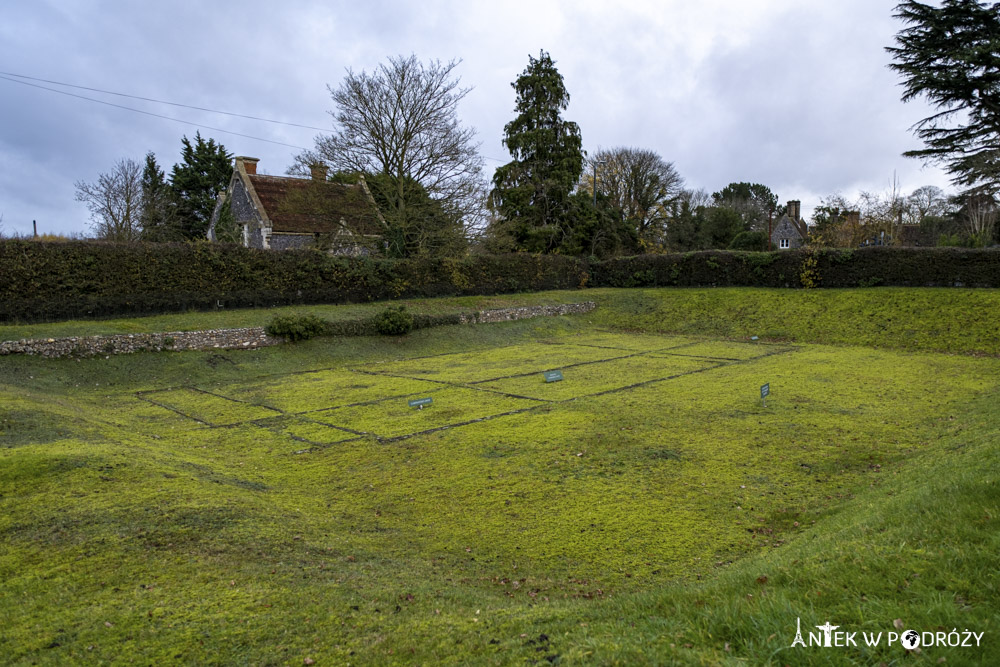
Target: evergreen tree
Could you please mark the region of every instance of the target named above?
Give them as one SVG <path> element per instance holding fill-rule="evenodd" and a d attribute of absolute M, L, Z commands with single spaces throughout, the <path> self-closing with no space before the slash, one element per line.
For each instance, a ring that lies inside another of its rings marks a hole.
<path fill-rule="evenodd" d="M 529 56 L 529 65 L 512 85 L 517 94 L 516 105 L 517 117 L 506 125 L 504 143 L 514 160 L 496 170 L 491 202 L 511 234 L 516 248 L 533 252 L 555 252 L 571 233 L 569 215 L 570 195 L 581 176 L 583 165 L 582 139 L 577 124 L 563 119 L 560 114 L 568 107 L 569 97 L 562 78 L 548 53 L 541 51 L 537 59 Z"/>
<path fill-rule="evenodd" d="M 387 225 L 385 236 L 386 254 L 393 257 L 434 256 L 459 256 L 467 249 L 467 242 L 460 216 L 446 209 L 447 201 L 433 198 L 423 186 L 414 179 L 405 177 L 401 179 L 385 172 L 366 176 L 366 181 L 377 206 L 382 213 Z M 356 175 L 353 182 L 357 182 Z"/>
<path fill-rule="evenodd" d="M 172 214 L 176 221 L 176 228 L 183 239 L 196 239 L 205 238 L 218 195 L 227 188 L 232 174 L 232 154 L 228 153 L 222 144 L 216 144 L 213 138 L 205 141 L 197 132 L 194 144 L 185 136 L 182 140 L 182 162 L 174 165 L 170 180 L 170 189 L 172 193 Z"/>
<path fill-rule="evenodd" d="M 850 244 L 853 239 L 849 237 L 848 217 L 852 211 L 850 205 L 839 196 L 835 195 L 825 200 L 821 200 L 821 204 L 814 209 L 810 234 L 810 245 L 835 247 L 845 244 Z"/>
<path fill-rule="evenodd" d="M 170 204 L 171 191 L 163 171 L 158 165 L 154 153 L 151 151 L 146 154 L 144 167 L 141 179 L 141 192 L 142 210 L 140 219 L 141 235 L 142 240 L 162 242 L 164 241 L 179 240 L 176 231 L 171 223 L 170 216 L 172 208 Z"/>
<path fill-rule="evenodd" d="M 743 231 L 736 235 L 728 247 L 729 250 L 750 251 L 768 251 L 768 241 L 766 232 L 760 231 Z"/>
<path fill-rule="evenodd" d="M 699 232 L 699 244 L 702 249 L 727 249 L 737 235 L 744 230 L 742 219 L 736 211 L 727 207 L 710 207 L 703 211 Z"/>
<path fill-rule="evenodd" d="M 676 251 L 691 251 L 699 248 L 699 242 L 700 230 L 704 221 L 704 206 L 693 205 L 687 198 L 671 203 L 671 213 L 667 224 L 665 237 L 667 248 Z"/>
<path fill-rule="evenodd" d="M 220 209 L 219 216 L 215 224 L 215 235 L 217 242 L 232 244 L 242 244 L 243 238 L 243 226 L 237 223 L 232 213 L 231 204 L 231 200 L 227 197 Z"/>
<path fill-rule="evenodd" d="M 598 205 L 594 206 L 592 193 L 581 190 L 569 196 L 568 219 L 572 221 L 572 225 L 567 225 L 556 251 L 562 254 L 591 256 L 602 259 L 634 253 L 639 244 L 637 231 L 634 225 L 623 217 L 620 210 L 609 196 L 598 193 Z"/>
<path fill-rule="evenodd" d="M 895 16 L 908 25 L 896 35 L 897 46 L 886 48 L 895 61 L 889 66 L 903 76 L 904 102 L 923 96 L 938 110 L 915 125 L 916 134 L 926 144 L 924 149 L 908 151 L 903 155 L 945 164 L 957 185 L 987 193 L 996 193 L 1000 188 L 1000 3 L 982 3 L 975 0 L 946 0 L 938 7 L 910 0 L 897 5 Z"/>
<path fill-rule="evenodd" d="M 713 203 L 717 207 L 728 208 L 739 216 L 743 231 L 767 231 L 769 215 L 776 219 L 784 213 L 783 207 L 778 207 L 778 197 L 766 185 L 755 183 L 735 182 L 729 184 L 721 190 L 712 194 Z"/>

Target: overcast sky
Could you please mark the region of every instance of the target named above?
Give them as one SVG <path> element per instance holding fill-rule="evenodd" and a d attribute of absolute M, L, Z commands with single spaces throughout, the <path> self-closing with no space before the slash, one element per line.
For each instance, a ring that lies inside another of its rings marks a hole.
<path fill-rule="evenodd" d="M 513 118 L 514 92 L 510 85 L 540 48 L 551 53 L 572 97 L 564 117 L 580 124 L 586 151 L 622 145 L 652 149 L 674 164 L 689 188 L 715 191 L 736 180 L 765 183 L 784 201 L 800 198 L 805 215 L 826 195 L 888 190 L 895 175 L 905 194 L 928 183 L 949 189 L 943 171 L 900 156 L 921 145 L 907 129 L 930 111 L 923 103 L 900 103 L 900 87 L 884 50 L 901 26 L 892 16 L 895 0 L 663 0 L 646 2 L 546 1 L 311 2 L 306 0 L 128 2 L 5 0 L 0 25 L 0 71 L 9 73 L 324 128 L 331 127 L 329 85 L 338 86 L 347 68 L 370 71 L 392 55 L 416 54 L 421 60 L 463 60 L 455 71 L 472 90 L 458 110 L 463 123 L 476 129 L 489 176 L 509 156 L 501 144 L 504 124 Z M 140 161 L 150 149 L 166 171 L 179 160 L 182 135 L 213 137 L 234 154 L 260 157 L 260 172 L 283 175 L 299 149 L 220 132 L 224 130 L 302 147 L 312 147 L 316 131 L 161 105 L 37 82 L 32 83 L 192 122 L 182 124 L 0 79 L 0 223 L 6 235 L 30 233 L 33 219 L 41 232 L 88 233 L 88 211 L 73 199 L 75 181 L 93 181 L 123 156 Z"/>

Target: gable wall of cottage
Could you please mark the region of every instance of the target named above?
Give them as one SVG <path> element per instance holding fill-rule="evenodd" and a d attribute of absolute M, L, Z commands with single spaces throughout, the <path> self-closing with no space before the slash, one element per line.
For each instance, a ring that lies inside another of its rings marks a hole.
<path fill-rule="evenodd" d="M 781 249 L 781 239 L 788 239 L 789 244 L 788 249 L 800 248 L 804 245 L 804 241 L 799 231 L 791 221 L 787 217 L 783 217 L 774 228 L 771 236 L 772 246 L 776 249 Z"/>
<path fill-rule="evenodd" d="M 237 177 L 234 184 L 231 201 L 231 211 L 236 222 L 244 227 L 244 244 L 251 248 L 262 249 L 266 247 L 263 236 L 262 219 L 251 201 L 243 181 Z"/>

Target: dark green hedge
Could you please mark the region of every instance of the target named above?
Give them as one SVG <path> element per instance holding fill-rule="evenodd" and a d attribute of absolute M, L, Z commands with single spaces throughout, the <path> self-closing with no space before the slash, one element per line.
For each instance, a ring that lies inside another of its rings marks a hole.
<path fill-rule="evenodd" d="M 769 252 L 707 251 L 665 255 L 648 255 L 610 260 L 590 265 L 591 285 L 622 287 L 658 286 L 701 286 L 818 287 L 933 286 L 1000 287 L 1000 249 L 870 247 L 858 249 L 804 249 Z"/>
<path fill-rule="evenodd" d="M 21 240 L 0 240 L 0 321 L 41 321 L 74 318 L 149 314 L 196 309 L 255 307 L 295 304 L 361 302 L 405 297 L 484 294 L 576 288 L 586 281 L 586 265 L 572 258 L 527 255 L 475 256 L 464 259 L 379 260 L 367 258 L 337 258 L 312 250 L 273 252 L 216 244 L 111 244 L 96 242 L 41 242 Z"/>
<path fill-rule="evenodd" d="M 263 251 L 213 244 L 142 244 L 120 245 L 91 242 L 50 243 L 21 240 L 0 240 L 0 321 L 33 321 L 148 314 L 195 309 L 258 307 L 295 304 L 358 302 L 399 298 L 484 294 L 592 287 L 686 286 L 849 287 L 882 285 L 1000 287 L 1000 251 L 953 248 L 869 248 L 853 250 L 797 250 L 766 253 L 717 251 L 641 256 L 594 262 L 568 257 L 531 255 L 473 256 L 463 259 L 378 260 L 369 258 L 334 258 L 317 251 Z"/>
<path fill-rule="evenodd" d="M 283 337 L 293 342 L 310 339 L 320 336 L 352 336 L 403 335 L 412 330 L 462 323 L 462 316 L 457 313 L 441 315 L 414 315 L 405 311 L 405 307 L 401 306 L 397 309 L 390 307 L 372 317 L 335 321 L 328 321 L 311 314 L 295 314 L 276 317 L 264 328 L 269 335 Z M 397 320 L 387 328 L 385 323 L 386 319 Z M 397 323 L 401 317 L 406 322 L 401 326 Z"/>

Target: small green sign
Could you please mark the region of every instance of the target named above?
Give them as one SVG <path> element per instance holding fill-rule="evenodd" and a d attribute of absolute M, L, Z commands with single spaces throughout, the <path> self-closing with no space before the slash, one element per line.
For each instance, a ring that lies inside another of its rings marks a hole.
<path fill-rule="evenodd" d="M 770 392 L 769 383 L 765 383 L 765 384 L 761 386 L 760 391 L 762 400 L 768 396 Z"/>
<path fill-rule="evenodd" d="M 551 371 L 546 371 L 543 373 L 546 383 L 561 381 L 564 379 L 561 370 L 553 370 Z"/>
<path fill-rule="evenodd" d="M 408 401 L 409 407 L 417 407 L 421 409 L 424 405 L 429 405 L 433 402 L 431 397 L 425 397 L 427 398 L 413 399 Z"/>

